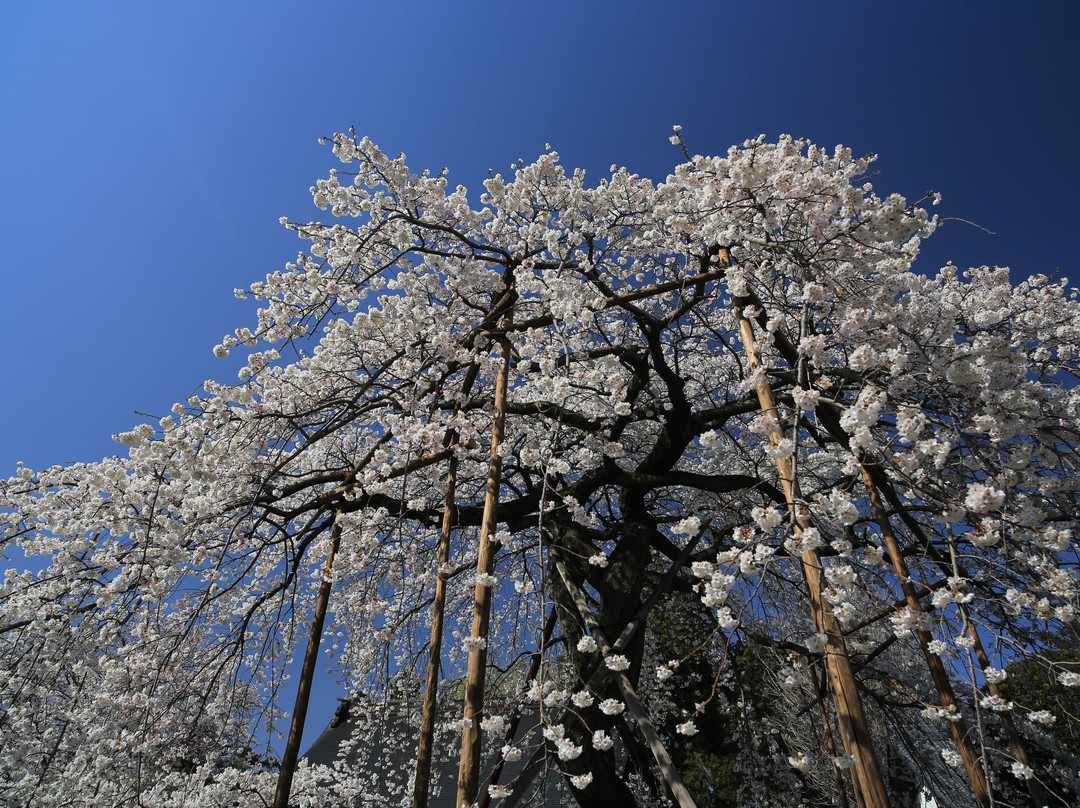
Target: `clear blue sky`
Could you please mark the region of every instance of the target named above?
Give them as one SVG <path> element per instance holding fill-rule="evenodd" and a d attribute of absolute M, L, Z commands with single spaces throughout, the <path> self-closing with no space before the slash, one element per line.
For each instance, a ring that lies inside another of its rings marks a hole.
<path fill-rule="evenodd" d="M 240 0 L 161 2 L 5 2 L 0 9 L 0 273 L 0 425 L 0 477 L 12 473 L 18 459 L 33 467 L 103 457 L 120 449 L 109 437 L 143 420 L 134 411 L 163 414 L 207 378 L 233 379 L 234 366 L 210 353 L 223 334 L 253 322 L 253 310 L 231 294 L 291 260 L 302 244 L 277 224 L 280 216 L 304 220 L 329 217 L 313 208 L 306 189 L 338 162 L 315 140 L 353 125 L 389 152 L 405 151 L 414 169 L 451 167 L 451 181 L 478 189 L 488 167 L 504 173 L 513 159 L 535 157 L 549 141 L 569 166 L 583 166 L 595 180 L 614 162 L 659 180 L 682 158 L 668 140 L 672 124 L 681 124 L 692 152 L 715 153 L 756 134 L 791 134 L 881 155 L 875 187 L 916 197 L 931 188 L 945 195 L 939 214 L 977 221 L 996 236 L 953 221 L 927 242 L 922 267 L 932 274 L 942 263 L 1010 265 L 1016 277 L 1059 269 L 1077 281 L 1074 236 L 1078 214 L 1079 12 L 1071 2 L 769 2 L 693 1 L 408 2 Z M 329 702 L 310 721 L 306 742 L 325 724 Z"/>

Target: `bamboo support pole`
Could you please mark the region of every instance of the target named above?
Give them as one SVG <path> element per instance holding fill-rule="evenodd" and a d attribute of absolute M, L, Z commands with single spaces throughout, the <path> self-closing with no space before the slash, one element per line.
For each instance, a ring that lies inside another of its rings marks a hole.
<path fill-rule="evenodd" d="M 1031 767 L 1031 762 L 1021 736 L 1016 728 L 1010 711 L 998 713 L 1009 742 L 1011 750 L 1018 763 Z M 984 669 L 992 665 L 987 655 L 977 628 L 968 616 L 966 606 L 960 605 L 967 633 L 974 643 L 973 648 L 980 666 Z M 1034 808 L 1044 808 L 1049 805 L 1049 799 L 1042 785 L 1035 777 L 1025 780 Z M 986 682 L 992 695 L 1004 699 L 1001 689 L 996 682 Z"/>
<path fill-rule="evenodd" d="M 885 497 L 923 545 L 929 547 L 932 554 L 933 550 L 918 524 L 906 510 L 881 470 L 864 467 L 863 474 L 869 485 L 873 484 Z M 823 402 L 819 408 L 821 419 L 829 434 L 845 446 L 849 445 L 846 435 L 839 426 L 840 417 L 836 407 Z M 1005 714 L 1004 724 L 1014 757 L 1026 766 L 1029 759 L 1023 742 L 1010 717 Z M 776 343 L 785 360 L 794 368 L 798 362 L 798 352 L 794 345 L 782 333 L 776 332 Z M 1042 808 L 1046 803 L 1045 791 L 1034 778 L 1027 781 L 1029 792 L 1036 808 Z M 984 667 L 989 663 L 981 660 L 988 659 L 982 649 L 981 641 L 976 630 L 973 634 L 977 658 L 982 650 L 980 662 Z M 730 256 L 727 250 L 721 248 L 718 253 L 722 265 L 730 264 Z M 759 323 L 765 323 L 767 315 L 762 309 L 756 317 Z M 747 301 L 760 307 L 761 301 L 751 295 Z M 942 569 L 947 572 L 946 565 L 937 559 Z"/>
<path fill-rule="evenodd" d="M 903 505 L 896 493 L 888 484 L 887 480 L 881 479 L 879 485 L 881 491 L 922 546 L 926 548 L 935 563 L 943 573 L 969 577 L 961 566 L 950 570 L 947 560 L 933 547 L 919 524 Z M 1002 723 L 1009 741 L 1011 750 L 1017 761 L 1025 765 L 1030 765 L 1026 747 L 1009 713 L 1001 713 Z M 967 609 L 963 604 L 958 604 L 966 629 L 974 644 L 973 648 L 980 665 L 984 668 L 989 666 L 990 662 L 977 630 L 968 616 Z M 1033 805 L 1037 808 L 1043 808 L 1050 803 L 1041 782 L 1033 778 L 1026 781 Z M 994 683 L 988 683 L 992 695 L 1001 695 L 1000 688 Z"/>
<path fill-rule="evenodd" d="M 299 685 L 288 736 L 281 764 L 272 808 L 287 808 L 307 714 L 311 688 L 332 587 L 332 572 L 334 559 L 340 547 L 341 529 L 335 522 L 332 532 L 331 546 L 326 559 L 323 578 L 317 598 L 301 672 Z M 430 465 L 453 455 L 454 450 L 460 446 L 456 444 L 409 462 L 385 475 L 382 479 L 392 479 Z M 338 497 L 351 492 L 355 487 L 355 473 L 351 473 L 345 483 L 333 492 Z M 471 442 L 463 445 L 472 448 Z"/>
<path fill-rule="evenodd" d="M 947 565 L 939 558 L 919 525 L 905 508 L 881 469 L 866 467 L 863 471 L 878 488 L 922 545 L 926 547 L 944 572 L 948 573 Z M 847 437 L 839 426 L 839 414 L 835 406 L 823 402 L 819 408 L 822 421 L 830 435 L 840 441 L 842 445 L 849 446 Z M 1022 739 L 1016 731 L 1010 716 L 1003 721 L 1013 754 L 1018 761 L 1026 764 L 1029 759 Z M 777 346 L 787 362 L 794 368 L 798 363 L 798 350 L 781 332 L 776 333 Z M 1042 808 L 1046 803 L 1045 791 L 1035 779 L 1026 781 L 1036 808 Z M 979 663 L 985 666 L 989 663 L 976 630 L 972 636 L 975 643 L 976 656 L 988 661 Z M 728 251 L 720 249 L 721 264 L 731 263 Z M 759 324 L 766 322 L 766 314 L 762 311 L 756 316 Z M 761 301 L 752 295 L 749 299 L 754 305 L 761 306 Z"/>
<path fill-rule="evenodd" d="M 808 548 L 800 558 L 807 586 L 811 611 L 816 625 L 826 637 L 825 657 L 828 673 L 828 682 L 836 710 L 846 752 L 855 758 L 851 771 L 857 801 L 862 808 L 885 808 L 889 804 L 884 783 L 842 631 L 829 603 L 823 596 L 823 569 L 818 552 Z M 747 300 L 733 295 L 732 299 L 747 360 L 752 371 L 758 371 L 762 366 L 755 345 L 752 326 L 744 311 Z M 786 458 L 777 458 L 776 463 L 788 506 L 796 515 L 796 531 L 800 533 L 810 525 L 807 520 L 799 516 L 796 505 L 792 462 Z M 762 412 L 777 414 L 777 409 L 768 380 L 761 380 L 756 389 Z M 784 437 L 778 424 L 769 434 L 770 443 L 777 445 Z M 726 250 L 720 250 L 721 263 L 730 264 L 730 257 Z"/>
<path fill-rule="evenodd" d="M 946 574 L 950 573 L 946 562 L 929 542 L 920 525 L 908 511 L 878 468 L 876 476 L 873 469 L 866 467 L 864 472 L 884 495 L 923 547 L 927 548 L 936 565 Z M 1030 759 L 1022 738 L 1017 730 L 1010 714 L 1006 712 L 1000 715 L 1014 758 L 1024 765 L 1030 765 Z M 981 667 L 986 668 L 991 664 L 977 630 L 968 617 L 966 606 L 958 604 L 965 623 L 966 629 L 974 644 L 973 648 Z M 1035 777 L 1026 781 L 1027 786 L 1034 808 L 1042 808 L 1049 804 L 1049 799 L 1041 783 Z M 996 683 L 987 683 L 992 695 L 1001 696 L 1001 692 Z M 968 577 L 962 569 L 953 569 L 952 573 Z"/>

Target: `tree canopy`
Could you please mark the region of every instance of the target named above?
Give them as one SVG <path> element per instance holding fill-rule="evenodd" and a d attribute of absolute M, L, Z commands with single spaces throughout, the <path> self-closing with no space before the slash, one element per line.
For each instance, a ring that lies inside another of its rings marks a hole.
<path fill-rule="evenodd" d="M 791 139 L 749 141 L 718 157 L 690 156 L 659 184 L 617 167 L 593 186 L 551 152 L 486 181 L 478 198 L 350 133 L 329 140 L 342 165 L 311 190 L 334 224 L 284 222 L 310 244 L 297 260 L 236 295 L 259 301 L 258 321 L 225 337 L 214 353 L 247 352 L 236 384 L 211 382 L 167 416 L 117 436 L 127 455 L 37 471 L 22 467 L 0 487 L 0 539 L 9 564 L 0 593 L 0 800 L 10 805 L 265 805 L 279 776 L 264 761 L 290 658 L 308 634 L 324 645 L 349 689 L 377 702 L 424 676 L 431 696 L 439 683 L 463 678 L 461 799 L 517 798 L 522 784 L 491 782 L 468 761 L 479 734 L 501 735 L 520 703 L 542 703 L 546 743 L 538 749 L 503 749 L 567 777 L 581 806 L 708 803 L 709 771 L 724 768 L 722 788 L 749 806 L 854 797 L 867 806 L 904 805 L 913 782 L 952 805 L 989 805 L 1002 769 L 1037 800 L 1066 805 L 1077 796 L 1076 776 L 1050 779 L 1024 751 L 1029 728 L 1054 722 L 1053 710 L 1015 707 L 996 686 L 1021 659 L 1066 688 L 1080 685 L 1076 657 L 1052 653 L 1075 634 L 1080 302 L 1064 280 L 1037 274 L 1015 285 L 1005 267 L 915 271 L 920 242 L 937 228 L 936 197 L 879 196 L 867 178 L 873 160 Z M 301 766 L 291 802 L 318 805 L 336 794 L 364 794 L 366 773 L 337 772 L 335 786 Z"/>

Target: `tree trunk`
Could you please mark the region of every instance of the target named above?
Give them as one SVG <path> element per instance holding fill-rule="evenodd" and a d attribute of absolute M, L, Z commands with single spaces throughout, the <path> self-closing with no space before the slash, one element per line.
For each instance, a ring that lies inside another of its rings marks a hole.
<path fill-rule="evenodd" d="M 534 654 L 524 684 L 527 685 L 533 681 L 540 671 L 544 651 L 557 623 L 556 609 L 552 608 L 545 623 L 541 641 L 537 650 Z M 521 716 L 520 705 L 516 705 L 504 736 L 504 745 L 511 744 L 518 730 Z M 495 765 L 485 784 L 489 786 L 498 783 L 505 763 L 504 756 L 501 749 L 497 756 Z M 486 808 L 490 805 L 491 797 L 487 790 L 478 795 L 478 808 Z"/>
<path fill-rule="evenodd" d="M 647 715 L 625 671 L 612 671 L 612 675 L 622 695 L 627 711 L 632 715 L 652 754 L 670 792 L 679 808 L 696 808 L 696 804 L 682 780 L 680 775 Z M 563 562 L 556 562 L 556 568 L 577 608 L 581 622 L 589 628 L 600 649 L 601 655 L 605 657 L 612 653 L 612 647 L 601 628 L 592 616 L 580 591 L 573 582 Z"/>

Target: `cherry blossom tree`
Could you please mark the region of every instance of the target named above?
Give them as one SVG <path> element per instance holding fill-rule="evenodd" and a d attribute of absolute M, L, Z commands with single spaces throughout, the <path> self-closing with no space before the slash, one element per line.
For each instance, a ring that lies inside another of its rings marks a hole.
<path fill-rule="evenodd" d="M 866 178 L 872 160 L 790 139 L 749 141 L 719 157 L 690 157 L 660 184 L 616 167 L 593 187 L 551 152 L 486 181 L 477 203 L 442 172 L 417 174 L 367 140 L 343 133 L 328 141 L 344 166 L 311 190 L 334 224 L 285 222 L 309 243 L 305 254 L 237 295 L 259 301 L 258 321 L 225 337 L 214 353 L 248 352 L 236 384 L 210 383 L 167 416 L 117 436 L 127 456 L 36 471 L 22 467 L 0 489 L 0 525 L 8 569 L 0 593 L 0 800 L 10 805 L 320 805 L 339 797 L 370 794 L 369 772 L 324 772 L 296 764 L 312 670 L 323 647 L 349 689 L 375 701 L 392 699 L 403 681 L 425 680 L 413 805 L 426 805 L 432 749 L 460 735 L 457 803 L 517 804 L 530 785 L 480 768 L 480 736 L 509 738 L 522 705 L 539 705 L 545 739 L 533 749 L 504 744 L 501 757 L 562 778 L 580 806 L 696 804 L 670 750 L 728 715 L 745 799 L 770 805 L 815 792 L 866 806 L 900 805 L 894 769 L 954 805 L 990 806 L 1004 764 L 1035 804 L 1069 804 L 1077 795 L 1048 780 L 1025 750 L 1026 726 L 1054 721 L 1052 711 L 1016 708 L 999 690 L 1005 668 L 1024 659 L 1067 687 L 1080 685 L 1076 664 L 1047 652 L 1075 627 L 1080 303 L 1065 281 L 1037 274 L 1014 286 L 1006 268 L 913 270 L 920 244 L 939 224 L 926 210 L 939 200 L 879 196 Z M 263 765 L 292 655 L 307 651 L 281 772 Z M 434 706 L 451 679 L 465 710 L 448 725 Z M 672 688 L 691 672 L 700 701 L 689 704 Z M 694 627 L 673 645 L 672 625 Z"/>

